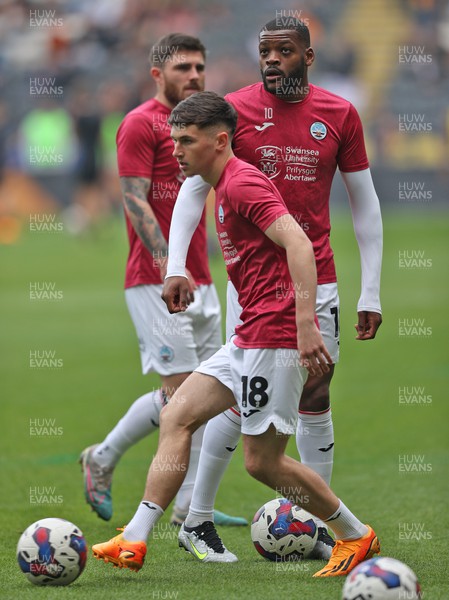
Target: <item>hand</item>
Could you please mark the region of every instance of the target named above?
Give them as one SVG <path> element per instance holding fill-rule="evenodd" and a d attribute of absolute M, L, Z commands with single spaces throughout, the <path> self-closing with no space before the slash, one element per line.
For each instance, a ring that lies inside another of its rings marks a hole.
<path fill-rule="evenodd" d="M 305 367 L 308 371 L 310 375 L 317 376 L 321 376 L 325 373 L 329 372 L 329 365 L 332 364 L 332 360 L 326 348 L 320 332 L 314 321 L 298 324 L 298 331 L 297 335 L 298 349 L 300 353 L 300 366 Z"/>
<path fill-rule="evenodd" d="M 358 311 L 358 324 L 354 325 L 357 332 L 356 340 L 365 340 L 374 339 L 376 335 L 377 331 L 380 326 L 382 322 L 382 318 L 381 314 L 375 312 L 363 311 Z"/>
<path fill-rule="evenodd" d="M 188 278 L 180 276 L 174 276 L 165 279 L 161 296 L 167 306 L 168 310 L 171 314 L 185 311 L 194 298 L 193 295 L 192 283 Z"/>
<path fill-rule="evenodd" d="M 189 285 L 189 290 L 191 302 L 195 301 L 194 300 L 194 292 L 198 287 L 192 275 L 188 269 L 185 270 L 188 279 Z"/>
<path fill-rule="evenodd" d="M 185 269 L 186 274 L 189 284 L 189 289 L 191 302 L 195 301 L 194 300 L 194 290 L 198 287 L 192 275 L 188 269 Z M 167 271 L 168 262 L 168 258 L 163 258 L 158 261 L 158 265 L 160 273 L 161 282 L 164 283 Z"/>

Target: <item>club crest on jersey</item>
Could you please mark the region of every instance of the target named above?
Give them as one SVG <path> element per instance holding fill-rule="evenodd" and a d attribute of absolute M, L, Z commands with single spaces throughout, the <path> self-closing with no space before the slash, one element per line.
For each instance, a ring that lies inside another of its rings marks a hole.
<path fill-rule="evenodd" d="M 280 166 L 282 162 L 282 152 L 280 148 L 276 146 L 267 145 L 256 148 L 255 152 L 259 170 L 263 172 L 269 179 L 276 177 L 280 172 Z"/>
<path fill-rule="evenodd" d="M 174 350 L 170 347 L 166 345 L 164 345 L 160 347 L 159 351 L 159 355 L 162 361 L 165 362 L 170 362 L 173 360 L 174 356 Z"/>
<path fill-rule="evenodd" d="M 318 140 L 324 139 L 326 137 L 327 133 L 327 127 L 321 122 L 315 122 L 311 125 L 310 130 L 311 136 Z"/>
<path fill-rule="evenodd" d="M 224 222 L 224 211 L 222 206 L 220 203 L 218 210 L 218 219 L 221 224 Z"/>

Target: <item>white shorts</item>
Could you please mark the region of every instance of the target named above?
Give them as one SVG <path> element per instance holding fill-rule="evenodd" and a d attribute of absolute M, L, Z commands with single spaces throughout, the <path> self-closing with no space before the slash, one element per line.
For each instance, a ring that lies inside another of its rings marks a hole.
<path fill-rule="evenodd" d="M 143 375 L 153 371 L 164 376 L 193 371 L 202 361 L 210 357 L 220 348 L 222 343 L 221 322 L 221 309 L 214 285 L 200 285 L 195 291 L 195 300 L 185 312 L 171 315 L 161 297 L 162 284 L 134 286 L 125 290 L 125 296 L 128 308 L 138 336 Z"/>
<path fill-rule="evenodd" d="M 241 432 L 248 435 L 259 435 L 264 433 L 272 423 L 278 432 L 290 435 L 295 433 L 298 416 L 298 406 L 304 384 L 307 378 L 307 370 L 299 366 L 298 353 L 296 349 L 244 349 L 237 347 L 231 340 L 213 356 L 197 367 L 196 372 L 212 376 L 229 388 L 236 398 L 241 414 Z"/>
<path fill-rule="evenodd" d="M 316 313 L 318 319 L 321 335 L 334 364 L 339 361 L 339 299 L 337 285 L 335 282 L 328 284 L 322 284 L 317 286 Z M 241 323 L 240 316 L 241 308 L 238 302 L 238 295 L 236 290 L 232 283 L 228 280 L 227 291 L 226 328 L 226 340 L 229 341 L 234 333 L 237 325 Z"/>

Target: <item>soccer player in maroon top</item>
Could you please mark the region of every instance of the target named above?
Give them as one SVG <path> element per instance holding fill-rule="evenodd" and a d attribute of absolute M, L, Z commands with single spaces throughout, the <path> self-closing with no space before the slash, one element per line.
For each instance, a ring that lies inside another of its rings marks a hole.
<path fill-rule="evenodd" d="M 373 339 L 382 320 L 379 295 L 382 248 L 382 226 L 379 203 L 372 181 L 365 149 L 362 126 L 356 109 L 346 100 L 308 82 L 308 70 L 314 59 L 308 28 L 298 20 L 290 17 L 273 20 L 260 31 L 259 46 L 260 65 L 263 81 L 229 94 L 225 97 L 236 109 L 239 116 L 233 143 L 235 155 L 260 169 L 275 185 L 292 215 L 312 241 L 316 261 L 318 282 L 316 311 L 321 333 L 335 365 L 339 358 L 339 303 L 333 254 L 330 244 L 329 198 L 332 181 L 338 166 L 347 188 L 361 257 L 362 283 L 358 309 L 357 340 Z M 320 378 L 310 374 L 300 398 L 297 445 L 302 462 L 316 471 L 329 485 L 332 473 L 334 441 L 329 394 L 329 386 L 334 370 L 334 365 Z M 192 525 L 210 519 L 219 482 L 238 442 L 241 418 L 238 410 L 233 408 L 208 423 L 203 442 L 203 449 L 189 513 L 185 524 Z M 182 263 L 176 264 L 185 254 L 189 239 L 210 187 L 195 176 L 187 179 L 180 191 L 174 213 L 170 238 L 169 275 L 183 274 Z M 227 340 L 238 323 L 241 310 L 233 284 L 229 281 L 227 303 Z M 318 541 L 314 550 L 313 558 L 325 558 L 330 554 L 332 542 L 324 527 L 320 525 Z M 279 288 L 278 298 L 291 294 L 291 290 Z"/>
<path fill-rule="evenodd" d="M 169 316 L 160 297 L 167 264 L 167 242 L 173 209 L 180 186 L 185 177 L 173 155 L 173 146 L 167 121 L 173 107 L 180 101 L 205 88 L 205 48 L 197 38 L 181 34 L 170 34 L 154 44 L 150 56 L 151 74 L 157 85 L 157 95 L 133 110 L 125 117 L 117 133 L 118 164 L 124 204 L 129 246 L 125 280 L 126 300 L 138 337 L 143 373 L 156 372 L 161 376 L 161 387 L 139 398 L 101 444 L 89 447 L 82 453 L 86 500 L 102 519 L 109 520 L 112 514 L 111 486 L 113 469 L 126 449 L 159 427 L 159 413 L 169 397 L 201 361 L 211 356 L 221 345 L 221 310 L 216 291 L 211 279 L 208 263 L 205 215 L 203 211 L 198 228 L 193 237 L 186 265 L 189 272 L 190 291 L 195 287 L 195 301 L 190 315 Z M 199 430 L 194 439 L 188 475 L 175 504 L 172 522 L 180 525 L 187 514 L 197 467 L 203 430 Z M 221 524 L 246 524 L 246 520 L 233 518 L 217 513 Z"/>
<path fill-rule="evenodd" d="M 333 493 L 320 476 L 306 466 L 284 455 L 288 437 L 296 428 L 298 400 L 307 374 L 321 375 L 329 371 L 331 360 L 316 323 L 315 314 L 317 278 L 312 244 L 288 210 L 275 186 L 256 168 L 234 157 L 231 142 L 237 120 L 236 110 L 229 103 L 212 92 L 201 92 L 185 100 L 174 109 L 170 118 L 175 156 L 186 176 L 199 174 L 216 189 L 215 209 L 217 232 L 229 276 L 235 287 L 242 307 L 242 324 L 236 328 L 236 336 L 209 359 L 203 362 L 179 388 L 161 414 L 161 429 L 158 450 L 149 471 L 144 497 L 134 516 L 121 534 L 104 543 L 92 546 L 96 557 L 119 566 L 138 570 L 142 567 L 146 553 L 146 539 L 174 496 L 185 476 L 181 467 L 165 472 L 160 468 L 169 461 L 175 468 L 188 462 L 191 434 L 205 421 L 229 408 L 237 401 L 241 412 L 245 465 L 250 474 L 273 489 L 302 490 L 308 511 L 329 522 L 337 539 L 329 563 L 314 575 L 320 577 L 345 575 L 359 563 L 380 551 L 378 538 L 370 526 L 363 525 Z M 193 528 L 182 525 L 181 534 L 201 561 L 219 555 L 222 562 L 235 562 L 236 557 L 224 548 L 213 524 L 209 521 Z M 187 307 L 185 277 L 168 277 L 165 283 L 163 296 L 170 312 L 184 312 Z M 289 286 L 294 291 L 279 301 L 276 290 Z M 278 359 L 282 356 L 289 358 L 282 365 Z"/>

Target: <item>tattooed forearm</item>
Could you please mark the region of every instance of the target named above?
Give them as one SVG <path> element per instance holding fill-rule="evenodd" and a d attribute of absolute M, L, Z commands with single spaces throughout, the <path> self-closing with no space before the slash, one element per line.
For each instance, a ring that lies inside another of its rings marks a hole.
<path fill-rule="evenodd" d="M 156 261 L 163 263 L 167 255 L 167 243 L 164 238 L 157 220 L 151 207 L 148 203 L 147 198 L 148 193 L 151 183 L 150 179 L 134 177 L 121 177 L 121 186 L 125 210 L 136 232 L 149 252 L 151 253 Z"/>

